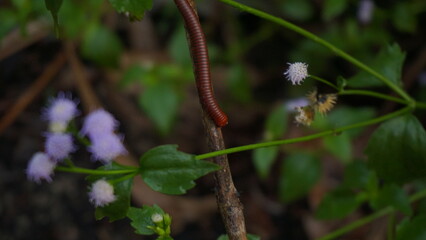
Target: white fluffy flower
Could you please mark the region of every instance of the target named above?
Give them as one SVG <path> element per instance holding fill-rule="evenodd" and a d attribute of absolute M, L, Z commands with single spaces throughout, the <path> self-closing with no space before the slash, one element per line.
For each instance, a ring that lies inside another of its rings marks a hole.
<path fill-rule="evenodd" d="M 99 180 L 95 182 L 94 182 L 89 193 L 89 197 L 91 202 L 97 207 L 101 207 L 107 205 L 112 202 L 116 201 L 116 197 L 114 194 L 114 189 L 112 185 L 106 181 L 102 179 Z"/>
<path fill-rule="evenodd" d="M 151 220 L 155 223 L 159 223 L 163 221 L 163 216 L 161 214 L 157 213 L 156 213 L 151 216 Z"/>
<path fill-rule="evenodd" d="M 51 175 L 53 174 L 54 169 L 56 165 L 56 162 L 51 160 L 48 155 L 42 152 L 36 152 L 32 157 L 30 161 L 26 170 L 27 175 L 29 180 L 36 181 L 34 182 L 40 183 L 42 179 L 44 179 L 48 182 L 52 181 Z"/>
<path fill-rule="evenodd" d="M 308 73 L 307 68 L 308 68 L 308 64 L 300 62 L 295 62 L 297 63 L 287 63 L 289 64 L 289 68 L 284 73 L 284 74 L 288 80 L 292 82 L 293 85 L 300 85 L 303 80 L 307 77 L 308 77 Z"/>

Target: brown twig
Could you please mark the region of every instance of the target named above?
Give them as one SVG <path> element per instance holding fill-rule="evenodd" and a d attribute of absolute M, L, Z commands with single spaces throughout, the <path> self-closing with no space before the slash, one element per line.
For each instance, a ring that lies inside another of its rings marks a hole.
<path fill-rule="evenodd" d="M 47 66 L 43 72 L 27 90 L 21 95 L 16 103 L 6 111 L 6 113 L 0 121 L 0 134 L 9 126 L 10 126 L 23 110 L 34 100 L 53 78 L 60 70 L 65 63 L 66 58 L 63 52 L 60 52 L 48 66 Z"/>
<path fill-rule="evenodd" d="M 229 167 L 228 160 L 226 155 L 221 155 L 223 156 L 214 157 L 213 162 L 219 165 L 222 169 L 214 173 L 215 178 L 216 194 L 217 203 L 229 238 L 231 240 L 247 240 L 246 233 L 245 224 L 243 211 L 243 207 L 238 197 L 238 193 L 233 183 L 231 172 Z M 207 110 L 201 101 L 203 112 L 203 123 L 206 133 L 210 152 L 211 151 L 224 150 L 225 146 L 221 128 L 216 126 L 208 112 L 208 108 Z M 189 2 L 195 13 L 196 13 L 195 4 L 192 0 L 189 0 Z M 194 52 L 190 55 L 194 58 L 194 65 L 197 63 L 193 56 L 198 56 L 199 53 Z M 191 48 L 191 42 L 188 36 L 188 28 L 187 31 L 187 38 L 190 50 Z"/>

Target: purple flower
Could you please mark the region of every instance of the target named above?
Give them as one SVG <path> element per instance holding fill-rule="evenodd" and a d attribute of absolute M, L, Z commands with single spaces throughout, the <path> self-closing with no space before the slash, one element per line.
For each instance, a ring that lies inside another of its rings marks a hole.
<path fill-rule="evenodd" d="M 90 201 L 91 202 L 97 207 L 101 207 L 107 205 L 112 202 L 116 200 L 116 196 L 114 194 L 114 189 L 112 185 L 106 181 L 102 179 L 93 183 L 91 190 L 89 193 L 89 197 Z"/>
<path fill-rule="evenodd" d="M 371 21 L 373 14 L 374 9 L 374 5 L 373 1 L 369 0 L 361 0 L 359 3 L 359 5 L 357 15 L 359 21 L 363 24 L 367 24 Z"/>
<path fill-rule="evenodd" d="M 47 138 L 45 144 L 45 150 L 48 155 L 53 159 L 59 161 L 57 160 L 62 160 L 68 156 L 69 154 L 75 150 L 75 146 L 74 146 L 72 137 L 70 134 L 60 133 L 49 133 L 48 135 L 47 133 Z"/>
<path fill-rule="evenodd" d="M 116 119 L 108 112 L 102 109 L 98 109 L 90 113 L 85 119 L 82 130 L 82 134 L 91 136 L 96 135 L 108 133 L 110 133 L 114 131 L 118 125 L 118 123 Z"/>
<path fill-rule="evenodd" d="M 72 119 L 78 115 L 77 103 L 71 99 L 66 97 L 64 93 L 59 93 L 57 98 L 51 100 L 50 106 L 47 108 L 43 114 L 46 119 L 51 122 L 59 122 L 66 123 L 66 124 Z"/>
<path fill-rule="evenodd" d="M 94 135 L 91 136 L 92 144 L 89 148 L 89 150 L 93 155 L 94 159 L 99 160 L 106 164 L 110 162 L 119 155 L 126 154 L 127 152 L 122 143 L 120 138 L 116 134 L 112 133 L 102 133 L 104 134 Z"/>
<path fill-rule="evenodd" d="M 47 182 L 51 182 L 52 180 L 51 176 L 53 173 L 56 163 L 50 159 L 48 155 L 42 152 L 38 152 L 34 154 L 29 162 L 28 166 L 26 170 L 27 175 L 28 179 L 35 182 L 40 183 L 42 179 L 46 180 Z"/>

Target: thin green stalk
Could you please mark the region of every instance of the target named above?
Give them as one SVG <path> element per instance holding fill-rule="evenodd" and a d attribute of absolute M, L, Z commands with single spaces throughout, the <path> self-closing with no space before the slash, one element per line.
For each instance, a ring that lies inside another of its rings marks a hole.
<path fill-rule="evenodd" d="M 313 79 L 323 83 L 335 89 L 335 90 L 339 90 L 337 86 L 327 80 L 324 79 L 314 75 L 309 75 L 309 77 L 311 77 Z"/>
<path fill-rule="evenodd" d="M 58 166 L 54 169 L 56 170 L 64 172 L 79 173 L 83 174 L 102 175 L 124 174 L 130 173 L 134 173 L 138 171 L 138 169 L 137 167 L 133 167 L 128 169 L 116 170 L 96 170 L 84 168 L 74 167 L 68 167 Z"/>
<path fill-rule="evenodd" d="M 328 130 L 318 133 L 306 136 L 296 138 L 280 140 L 267 142 L 248 145 L 241 146 L 203 154 L 195 156 L 196 159 L 205 159 L 221 155 L 251 150 L 259 148 L 276 146 L 279 145 L 288 144 L 307 141 L 319 138 L 325 136 L 339 133 L 343 131 L 355 128 L 367 126 L 387 120 L 404 114 L 412 110 L 412 107 L 408 106 L 399 110 L 376 118 L 361 122 L 353 124 L 330 130 Z"/>
<path fill-rule="evenodd" d="M 420 102 L 416 102 L 416 106 L 415 107 L 417 108 L 426 109 L 426 103 Z"/>
<path fill-rule="evenodd" d="M 285 20 L 266 13 L 262 11 L 258 10 L 232 0 L 219 0 L 222 2 L 238 9 L 252 14 L 259 17 L 270 21 L 280 25 L 300 34 L 305 37 L 311 39 L 311 40 L 320 44 L 329 49 L 337 55 L 341 57 L 355 65 L 361 69 L 380 79 L 384 83 L 403 98 L 409 102 L 414 103 L 412 99 L 407 93 L 394 83 L 387 78 L 345 52 L 323 39 L 314 34 L 299 27 Z"/>
<path fill-rule="evenodd" d="M 396 218 L 395 211 L 388 216 L 387 234 L 387 240 L 395 240 L 395 230 Z"/>
<path fill-rule="evenodd" d="M 341 228 L 318 239 L 316 240 L 331 240 L 336 238 L 357 228 L 385 215 L 392 213 L 396 211 L 393 207 L 387 207 L 383 209 L 370 215 L 353 222 Z M 412 203 L 422 198 L 426 197 L 426 189 L 421 191 L 420 191 L 410 196 L 410 203 Z"/>
<path fill-rule="evenodd" d="M 398 103 L 407 104 L 407 101 L 402 99 L 379 93 L 371 91 L 365 90 L 344 90 L 340 92 L 337 94 L 342 95 L 364 95 L 379 98 L 387 100 L 396 102 Z"/>
<path fill-rule="evenodd" d="M 129 179 L 134 177 L 139 173 L 135 172 L 134 173 L 128 174 L 122 177 L 115 179 L 109 180 L 110 183 L 113 184 L 121 182 Z"/>

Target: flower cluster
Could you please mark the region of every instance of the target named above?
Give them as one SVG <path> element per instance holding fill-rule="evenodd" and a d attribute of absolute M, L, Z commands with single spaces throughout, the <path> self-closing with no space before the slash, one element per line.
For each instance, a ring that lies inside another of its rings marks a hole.
<path fill-rule="evenodd" d="M 43 111 L 42 118 L 48 122 L 49 131 L 43 135 L 46 137 L 44 148 L 44 152 L 38 152 L 33 155 L 28 164 L 26 171 L 29 180 L 39 183 L 43 180 L 50 182 L 52 181 L 52 176 L 57 165 L 61 163 L 66 159 L 70 160 L 70 154 L 77 149 L 73 141 L 73 135 L 77 135 L 79 139 L 83 139 L 86 135 L 91 141 L 87 149 L 92 153 L 94 159 L 99 160 L 105 164 L 109 163 L 118 156 L 127 152 L 122 143 L 122 137 L 115 133 L 118 126 L 118 121 L 109 113 L 103 109 L 99 109 L 91 113 L 85 118 L 83 126 L 79 134 L 74 125 L 70 125 L 71 122 L 79 113 L 77 106 L 78 102 L 61 92 L 57 97 L 51 100 L 48 107 Z M 116 200 L 113 185 L 102 179 L 93 183 L 89 195 L 90 201 L 97 207 L 102 207 Z"/>

